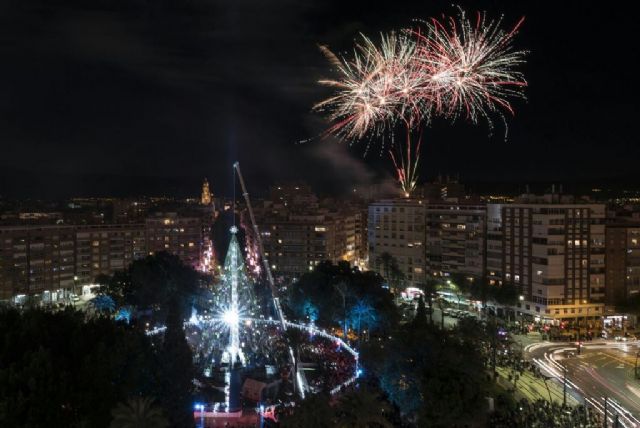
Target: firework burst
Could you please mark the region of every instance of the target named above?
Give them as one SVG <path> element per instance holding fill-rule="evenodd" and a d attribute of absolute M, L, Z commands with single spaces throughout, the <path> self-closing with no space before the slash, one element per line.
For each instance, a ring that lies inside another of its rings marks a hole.
<path fill-rule="evenodd" d="M 325 113 L 332 124 L 326 132 L 346 140 L 353 141 L 369 138 L 367 151 L 374 140 L 380 141 L 382 151 L 387 150 L 395 168 L 402 189 L 408 197 L 417 185 L 421 138 L 414 138 L 412 131 L 427 124 L 434 115 L 456 121 L 461 116 L 475 124 L 483 117 L 492 129 L 491 117 L 495 113 L 504 120 L 503 111 L 513 112 L 509 99 L 522 96 L 526 82 L 517 67 L 524 62 L 524 52 L 513 49 L 512 40 L 521 25 L 522 19 L 509 33 L 500 28 L 501 20 L 487 20 L 485 13 L 479 13 L 473 22 L 461 9 L 459 16 L 426 21 L 414 28 L 382 35 L 378 45 L 364 35 L 357 44 L 351 59 L 341 58 L 322 45 L 321 49 L 335 68 L 339 78 L 319 82 L 336 90 L 332 96 L 314 106 L 315 110 Z M 393 139 L 394 132 L 400 123 L 406 132 L 406 139 Z M 387 133 L 393 143 L 387 149 L 384 142 Z"/>
<path fill-rule="evenodd" d="M 508 32 L 501 29 L 502 20 L 488 20 L 485 13 L 477 13 L 475 20 L 469 19 L 463 10 L 460 10 L 458 18 L 446 17 L 441 20 L 433 19 L 412 31 L 416 39 L 415 59 L 422 68 L 421 73 L 430 76 L 428 85 L 424 86 L 422 96 L 428 99 L 428 104 L 432 114 L 454 120 L 463 117 L 475 124 L 482 118 L 492 127 L 491 117 L 495 114 L 503 118 L 503 111 L 514 112 L 509 100 L 513 98 L 524 98 L 523 90 L 527 84 L 522 73 L 516 69 L 524 63 L 526 51 L 514 50 L 512 40 L 525 19 L 523 18 Z"/>

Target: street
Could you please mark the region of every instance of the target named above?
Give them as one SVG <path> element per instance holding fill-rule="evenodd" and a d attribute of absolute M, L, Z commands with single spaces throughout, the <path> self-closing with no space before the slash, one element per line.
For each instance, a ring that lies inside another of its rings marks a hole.
<path fill-rule="evenodd" d="M 564 376 L 564 371 L 566 367 L 567 393 L 579 401 L 594 407 L 604 414 L 606 396 L 607 415 L 612 424 L 617 416 L 622 427 L 640 427 L 640 382 L 634 378 L 634 370 L 636 355 L 640 349 L 638 342 L 593 341 L 583 345 L 578 355 L 576 343 L 563 343 L 543 342 L 526 345 L 525 350 L 525 359 L 535 363 L 542 369 L 544 374 L 553 377 L 562 387 Z"/>

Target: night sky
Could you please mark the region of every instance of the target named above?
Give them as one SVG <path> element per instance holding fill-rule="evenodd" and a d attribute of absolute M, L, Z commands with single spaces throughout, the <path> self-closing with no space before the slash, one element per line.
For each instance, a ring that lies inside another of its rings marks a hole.
<path fill-rule="evenodd" d="M 326 124 L 310 107 L 329 93 L 315 82 L 330 75 L 330 67 L 316 46 L 319 42 L 341 52 L 348 51 L 359 31 L 374 37 L 379 31 L 406 27 L 412 19 L 456 12 L 448 1 L 403 1 L 205 0 L 0 0 L 0 180 L 0 194 L 23 197 L 38 196 L 153 194 L 196 194 L 202 177 L 210 178 L 214 193 L 229 193 L 232 161 L 239 160 L 251 187 L 263 187 L 278 180 L 304 179 L 322 190 L 333 191 L 392 177 L 386 159 L 375 154 L 362 158 L 362 147 L 325 143 L 316 138 Z M 535 1 L 459 1 L 468 11 L 485 10 L 495 17 L 505 13 L 505 24 L 512 25 L 524 14 L 526 21 L 514 44 L 530 51 L 524 71 L 529 82 L 528 101 L 515 101 L 516 116 L 509 118 L 509 139 L 504 142 L 504 130 L 499 121 L 491 138 L 486 125 L 452 124 L 437 121 L 425 131 L 423 177 L 459 173 L 464 182 L 593 181 L 633 183 L 638 163 L 636 87 L 638 55 L 635 15 L 622 3 Z"/>

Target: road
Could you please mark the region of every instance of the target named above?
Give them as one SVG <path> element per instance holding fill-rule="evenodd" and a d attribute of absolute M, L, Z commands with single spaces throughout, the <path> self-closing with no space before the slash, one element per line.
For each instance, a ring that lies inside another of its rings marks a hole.
<path fill-rule="evenodd" d="M 527 345 L 525 349 L 525 358 L 534 362 L 543 369 L 543 374 L 553 377 L 562 386 L 566 367 L 567 392 L 582 403 L 592 406 L 604 414 L 604 397 L 608 397 L 607 402 L 607 415 L 612 424 L 617 414 L 622 427 L 640 427 L 640 382 L 634 378 L 634 370 L 636 355 L 640 350 L 640 343 L 636 342 L 625 343 L 609 341 L 594 341 L 582 345 L 580 354 L 577 354 L 577 347 L 575 343 L 561 343 L 543 342 Z"/>
<path fill-rule="evenodd" d="M 402 322 L 408 322 L 412 320 L 415 314 L 416 307 L 414 303 L 412 306 L 407 305 L 402 308 L 401 309 L 403 320 Z M 442 312 L 440 308 L 435 304 L 433 306 L 433 314 L 432 316 L 434 324 L 439 325 L 442 323 Z M 449 329 L 454 327 L 457 325 L 458 319 L 449 315 L 445 315 L 444 320 L 444 324 L 445 328 Z M 475 314 L 470 312 L 472 315 L 476 316 Z"/>

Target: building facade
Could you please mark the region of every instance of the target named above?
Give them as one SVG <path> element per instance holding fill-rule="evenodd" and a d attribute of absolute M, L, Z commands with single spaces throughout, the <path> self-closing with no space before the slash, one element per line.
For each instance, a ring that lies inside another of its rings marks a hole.
<path fill-rule="evenodd" d="M 390 274 L 387 260 L 389 255 L 395 260 L 404 280 L 404 284 L 408 286 L 418 286 L 424 283 L 426 279 L 425 264 L 425 235 L 426 203 L 420 199 L 388 199 L 374 202 L 369 205 L 368 218 L 368 250 L 369 268 L 377 272 L 389 280 Z"/>
<path fill-rule="evenodd" d="M 321 200 L 302 182 L 271 187 L 270 197 L 255 206 L 255 215 L 261 234 L 266 256 L 272 269 L 276 275 L 295 278 L 314 269 L 320 262 L 327 260 L 332 262 L 347 261 L 350 265 L 364 267 L 366 248 L 362 248 L 366 241 L 363 235 L 365 231 L 363 210 L 360 205 L 345 201 L 336 201 L 331 199 Z"/>
<path fill-rule="evenodd" d="M 512 204 L 488 206 L 487 249 L 487 269 L 489 279 L 514 285 L 522 296 L 517 309 L 524 314 L 539 320 L 592 320 L 603 315 L 605 291 L 605 206 L 601 204 L 577 203 L 557 195 L 548 195 L 544 197 L 524 197 Z"/>
<path fill-rule="evenodd" d="M 1 226 L 0 231 L 0 299 L 9 299 L 13 296 L 23 294 L 27 295 L 43 293 L 48 290 L 55 290 L 61 288 L 70 288 L 74 287 L 75 265 L 75 228 L 71 226 Z"/>
<path fill-rule="evenodd" d="M 478 278 L 484 278 L 485 232 L 486 208 L 484 204 L 449 202 L 443 201 L 441 202 L 429 202 L 426 206 L 426 239 L 425 264 L 428 274 L 435 277 L 455 273 L 463 274 Z"/>
<path fill-rule="evenodd" d="M 628 299 L 640 293 L 640 223 L 633 224 L 618 223 L 606 226 L 606 304 L 612 306 L 619 305 Z"/>
<path fill-rule="evenodd" d="M 0 300 L 7 300 L 19 295 L 41 295 L 71 290 L 76 286 L 93 282 L 99 274 L 110 275 L 129 266 L 131 262 L 161 250 L 177 255 L 185 263 L 197 268 L 201 260 L 203 236 L 202 217 L 186 217 L 171 213 L 154 216 L 144 223 L 84 225 L 34 225 L 0 226 Z"/>
<path fill-rule="evenodd" d="M 127 268 L 132 261 L 145 257 L 148 253 L 146 237 L 144 224 L 117 224 L 113 225 L 98 225 L 77 227 L 75 231 L 75 272 L 80 284 L 91 283 L 100 274 L 111 275 L 115 272 Z"/>
<path fill-rule="evenodd" d="M 166 213 L 156 213 L 146 219 L 145 226 L 147 250 L 149 254 L 152 254 L 164 251 L 176 255 L 186 264 L 196 269 L 199 269 L 203 248 L 203 217 L 198 215 L 188 216 L 183 216 L 173 212 Z"/>

